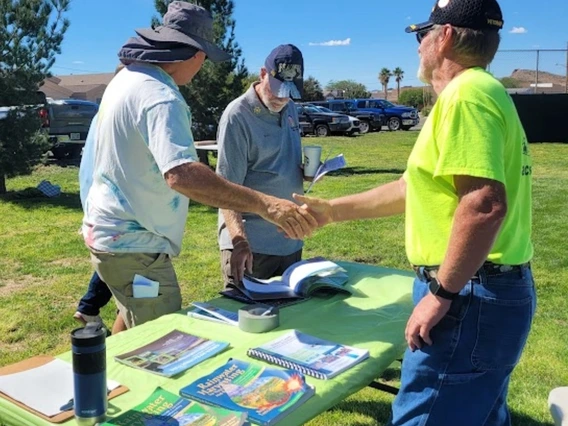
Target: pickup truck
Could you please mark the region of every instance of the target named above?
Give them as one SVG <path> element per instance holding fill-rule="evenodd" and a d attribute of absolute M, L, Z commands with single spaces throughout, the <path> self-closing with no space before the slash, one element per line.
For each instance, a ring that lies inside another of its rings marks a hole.
<path fill-rule="evenodd" d="M 73 99 L 55 100 L 47 97 L 49 116 L 49 138 L 52 145 L 51 152 L 56 159 L 73 158 L 78 158 L 81 154 L 91 123 L 99 108 L 98 104 L 89 101 Z"/>
<path fill-rule="evenodd" d="M 358 109 L 377 114 L 383 114 L 386 118 L 386 125 L 390 131 L 403 130 L 407 130 L 419 124 L 420 118 L 419 120 L 418 112 L 415 108 L 395 105 L 388 101 L 381 99 L 354 99 L 352 101 Z"/>
<path fill-rule="evenodd" d="M 364 134 L 370 131 L 380 131 L 385 122 L 385 116 L 381 113 L 377 113 L 360 110 L 355 105 L 353 101 L 349 100 L 337 100 L 319 101 L 310 102 L 311 104 L 327 108 L 334 112 L 345 114 L 355 117 L 360 121 L 360 134 Z"/>
<path fill-rule="evenodd" d="M 322 112 L 313 106 L 310 105 L 296 104 L 300 124 L 303 134 L 312 133 L 317 136 L 322 137 L 330 136 L 333 133 L 345 133 L 351 126 L 349 117 L 343 114 L 331 113 Z"/>

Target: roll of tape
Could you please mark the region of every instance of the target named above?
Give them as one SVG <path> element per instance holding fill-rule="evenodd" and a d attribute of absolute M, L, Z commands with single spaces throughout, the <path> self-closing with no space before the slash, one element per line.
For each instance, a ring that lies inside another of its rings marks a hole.
<path fill-rule="evenodd" d="M 279 325 L 279 308 L 261 304 L 255 304 L 239 309 L 238 314 L 238 323 L 241 330 L 251 333 L 261 333 L 269 331 L 278 327 Z"/>

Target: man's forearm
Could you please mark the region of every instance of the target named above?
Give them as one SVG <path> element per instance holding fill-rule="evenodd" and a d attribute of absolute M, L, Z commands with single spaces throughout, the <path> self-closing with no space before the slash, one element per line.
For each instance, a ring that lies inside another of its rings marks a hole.
<path fill-rule="evenodd" d="M 453 225 L 446 256 L 438 272 L 438 278 L 445 290 L 458 293 L 477 271 L 486 260 L 495 240 L 506 213 L 506 204 L 499 204 L 487 209 L 479 208 L 479 203 L 466 197 L 459 204 L 455 212 Z"/>
<path fill-rule="evenodd" d="M 207 166 L 200 163 L 195 162 L 191 163 L 186 163 L 173 169 L 166 174 L 166 179 L 170 187 L 191 199 L 204 204 L 223 209 L 228 209 L 240 212 L 250 212 L 258 214 L 262 216 L 266 211 L 266 204 L 269 197 L 258 192 L 242 186 L 234 184 L 222 178 L 216 174 Z"/>
<path fill-rule="evenodd" d="M 405 209 L 406 189 L 406 183 L 402 177 L 399 180 L 386 184 L 365 192 L 335 199 L 330 201 L 334 222 L 361 219 L 368 219 L 395 215 L 404 213 Z"/>
<path fill-rule="evenodd" d="M 221 213 L 223 214 L 225 221 L 225 225 L 227 229 L 231 238 L 233 245 L 240 241 L 246 241 L 247 237 L 241 214 L 233 210 L 221 209 Z"/>

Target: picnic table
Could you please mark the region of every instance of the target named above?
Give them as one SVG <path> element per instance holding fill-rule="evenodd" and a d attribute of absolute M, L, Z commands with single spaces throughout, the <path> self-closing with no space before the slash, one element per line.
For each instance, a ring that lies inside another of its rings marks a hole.
<path fill-rule="evenodd" d="M 194 143 L 200 162 L 210 166 L 208 155 L 209 152 L 214 152 L 214 153 L 218 151 L 218 146 L 216 140 L 205 140 L 201 141 L 194 141 Z"/>
<path fill-rule="evenodd" d="M 349 262 L 337 262 L 346 269 L 349 277 L 348 286 L 353 292 L 352 296 L 340 294 L 309 300 L 280 309 L 280 327 L 268 333 L 258 334 L 245 333 L 236 327 L 224 324 L 200 320 L 187 316 L 187 309 L 168 315 L 107 338 L 107 377 L 128 387 L 130 391 L 109 401 L 109 416 L 118 415 L 142 402 L 159 386 L 177 395 L 180 389 L 224 364 L 230 358 L 259 362 L 248 357 L 245 351 L 272 340 L 293 329 L 339 343 L 369 350 L 369 358 L 331 380 L 320 380 L 307 376 L 306 381 L 315 387 L 317 393 L 282 421 L 283 425 L 290 426 L 303 424 L 365 387 L 373 383 L 392 362 L 401 357 L 405 347 L 404 328 L 412 310 L 411 292 L 413 277 L 411 272 Z M 175 329 L 212 339 L 230 342 L 229 349 L 172 378 L 155 375 L 117 363 L 114 356 L 133 350 L 162 336 Z M 0 398 L 0 424 L 8 426 L 34 426 L 51 424 Z M 221 307 L 235 311 L 244 305 L 234 300 L 219 297 L 208 302 Z M 67 352 L 57 357 L 70 362 L 72 353 Z M 73 419 L 63 425 L 76 425 Z"/>

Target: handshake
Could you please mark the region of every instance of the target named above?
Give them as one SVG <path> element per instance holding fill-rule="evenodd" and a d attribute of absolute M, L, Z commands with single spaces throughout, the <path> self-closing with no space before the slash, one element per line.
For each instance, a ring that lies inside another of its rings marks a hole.
<path fill-rule="evenodd" d="M 291 201 L 270 196 L 266 196 L 265 208 L 265 213 L 261 215 L 264 219 L 278 226 L 289 238 L 296 239 L 303 239 L 312 235 L 317 228 L 333 222 L 333 213 L 331 203 L 326 200 L 293 194 L 293 198 L 298 202 L 303 204 L 299 205 Z"/>

